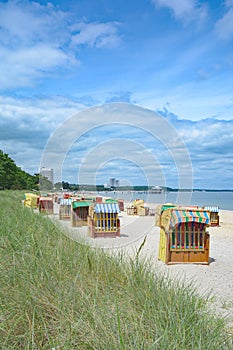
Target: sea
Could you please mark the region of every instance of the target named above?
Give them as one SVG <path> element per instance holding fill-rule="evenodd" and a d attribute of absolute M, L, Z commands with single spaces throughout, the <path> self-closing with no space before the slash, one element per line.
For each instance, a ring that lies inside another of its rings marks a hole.
<path fill-rule="evenodd" d="M 136 199 L 143 199 L 147 203 L 153 203 L 157 204 L 172 203 L 182 205 L 196 205 L 200 207 L 207 206 L 217 206 L 223 210 L 233 210 L 233 192 L 213 192 L 205 191 L 183 192 L 172 192 L 156 193 L 152 193 L 137 191 L 106 191 L 104 192 L 99 192 L 99 195 L 113 198 L 114 199 L 124 199 L 124 201 L 129 203 Z"/>

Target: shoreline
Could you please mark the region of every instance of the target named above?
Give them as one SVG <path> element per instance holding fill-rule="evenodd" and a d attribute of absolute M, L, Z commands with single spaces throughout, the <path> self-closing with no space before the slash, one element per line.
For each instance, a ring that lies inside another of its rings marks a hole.
<path fill-rule="evenodd" d="M 187 192 L 164 192 L 160 194 L 151 194 L 147 192 L 144 193 L 136 191 L 128 192 L 117 191 L 113 192 L 109 192 L 88 192 L 94 195 L 99 195 L 105 197 L 110 197 L 116 199 L 123 199 L 127 202 L 131 202 L 137 198 L 144 199 L 146 203 L 153 204 L 160 203 L 169 203 L 167 202 L 176 203 L 182 205 L 198 205 L 199 207 L 206 206 L 218 206 L 220 209 L 233 211 L 233 192 L 205 192 L 201 191 Z"/>

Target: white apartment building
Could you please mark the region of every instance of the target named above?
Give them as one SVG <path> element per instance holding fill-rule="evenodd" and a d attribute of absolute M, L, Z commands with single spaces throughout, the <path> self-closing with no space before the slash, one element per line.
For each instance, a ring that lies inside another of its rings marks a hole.
<path fill-rule="evenodd" d="M 46 178 L 53 184 L 54 184 L 54 172 L 52 168 L 48 168 L 42 167 L 40 170 L 40 175 Z"/>

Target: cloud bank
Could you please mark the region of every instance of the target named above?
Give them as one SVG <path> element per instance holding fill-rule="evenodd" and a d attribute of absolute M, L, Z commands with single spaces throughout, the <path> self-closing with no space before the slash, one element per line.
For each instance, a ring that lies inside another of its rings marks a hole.
<path fill-rule="evenodd" d="M 130 183 L 134 182 L 139 185 L 147 181 L 145 175 L 156 185 L 162 184 L 173 187 L 178 187 L 177 159 L 182 162 L 183 153 L 179 153 L 178 138 L 182 141 L 190 157 L 194 180 L 194 187 L 214 188 L 216 185 L 221 188 L 232 188 L 232 180 L 233 162 L 232 158 L 233 140 L 233 121 L 218 120 L 214 118 L 205 119 L 201 121 L 191 121 L 187 119 L 180 119 L 166 109 L 155 112 L 140 108 L 128 103 L 112 103 L 89 109 L 71 100 L 52 100 L 54 101 L 41 100 L 36 102 L 26 100 L 24 104 L 16 99 L 8 99 L 8 106 L 5 110 L 1 110 L 0 119 L 0 148 L 7 152 L 23 169 L 33 174 L 37 172 L 41 164 L 42 155 L 47 143 L 62 125 L 67 125 L 58 136 L 58 142 L 67 142 L 68 148 L 63 161 L 64 162 L 62 172 L 63 180 L 73 183 L 77 183 L 80 169 L 82 169 L 82 181 L 95 178 L 98 183 L 106 183 L 111 176 Z M 119 107 L 125 123 L 110 124 L 109 106 Z M 157 113 L 174 129 L 176 137 L 169 137 L 169 133 L 162 127 L 158 126 L 156 120 Z M 71 123 L 72 118 L 79 110 L 82 116 L 83 132 L 76 121 L 73 127 Z M 142 120 L 142 128 L 138 128 L 137 123 L 133 124 L 127 115 Z M 156 138 L 147 131 L 146 125 L 151 127 L 151 131 L 157 124 Z M 53 148 L 55 158 L 60 157 L 59 144 Z M 224 179 L 221 183 L 217 180 L 222 178 L 224 168 Z M 186 172 L 186 164 L 182 164 L 184 172 Z M 134 115 L 139 108 L 139 116 Z M 52 160 L 50 164 L 42 164 L 46 166 L 51 166 Z M 187 168 L 187 175 L 191 170 Z M 94 128 L 88 126 L 98 125 Z M 34 118 L 26 117 L 30 115 Z M 100 120 L 100 112 L 102 116 Z"/>

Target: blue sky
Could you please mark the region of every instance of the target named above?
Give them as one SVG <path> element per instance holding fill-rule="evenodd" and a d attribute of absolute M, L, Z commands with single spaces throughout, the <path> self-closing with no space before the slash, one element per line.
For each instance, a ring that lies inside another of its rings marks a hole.
<path fill-rule="evenodd" d="M 186 176 L 191 174 L 193 186 L 201 188 L 232 188 L 233 161 L 232 157 L 233 143 L 233 0 L 212 1 L 184 0 L 128 0 L 68 1 L 0 1 L 0 149 L 9 154 L 22 169 L 34 175 L 41 165 L 48 166 L 55 163 L 50 159 L 48 164 L 42 164 L 47 144 L 51 143 L 56 131 L 60 131 L 60 143 L 67 141 L 68 135 L 64 133 L 73 116 L 80 113 L 80 120 L 73 126 L 72 142 L 62 160 L 62 179 L 75 184 L 78 180 L 87 182 L 106 183 L 110 177 L 118 178 L 121 184 L 144 184 L 165 185 L 173 187 L 187 185 L 182 174 L 185 164 L 190 168 Z M 173 139 L 163 138 L 168 129 L 161 123 L 157 130 L 153 129 L 158 117 L 158 112 L 174 129 Z M 190 164 L 184 156 L 183 163 L 177 164 L 179 150 L 175 138 L 184 144 L 185 152 L 189 154 Z M 113 125 L 115 115 L 109 107 L 112 103 L 126 117 L 125 124 L 121 121 Z M 131 106 L 137 122 L 141 118 L 142 130 L 136 125 L 130 111 Z M 55 179 L 60 179 L 60 169 L 55 169 Z M 89 119 L 86 125 L 83 112 L 87 110 Z M 97 106 L 102 106 L 101 115 L 97 111 Z M 149 134 L 150 125 L 154 133 Z M 89 125 L 96 125 L 93 130 Z M 102 117 L 106 120 L 103 126 Z M 154 113 L 152 120 L 150 111 Z"/>

